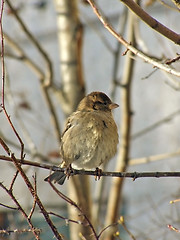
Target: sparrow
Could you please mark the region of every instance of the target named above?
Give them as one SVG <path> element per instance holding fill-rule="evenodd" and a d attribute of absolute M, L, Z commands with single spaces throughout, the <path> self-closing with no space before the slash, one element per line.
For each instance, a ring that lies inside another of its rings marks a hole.
<path fill-rule="evenodd" d="M 77 108 L 77 110 L 70 115 L 67 120 L 64 131 L 61 138 L 60 151 L 60 155 L 63 161 L 62 162 L 61 167 L 78 169 L 91 170 L 99 167 L 103 163 L 107 163 L 115 154 L 117 150 L 118 138 L 118 132 L 117 127 L 112 114 L 112 110 L 120 106 L 112 102 L 106 94 L 102 92 L 92 92 L 81 100 Z M 43 180 L 48 181 L 53 181 L 59 184 L 63 184 L 67 175 L 66 173 L 62 172 L 56 171 Z"/>

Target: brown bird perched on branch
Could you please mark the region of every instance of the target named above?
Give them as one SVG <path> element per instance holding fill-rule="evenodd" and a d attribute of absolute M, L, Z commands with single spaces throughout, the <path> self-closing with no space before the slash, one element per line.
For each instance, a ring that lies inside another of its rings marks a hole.
<path fill-rule="evenodd" d="M 76 111 L 68 118 L 66 124 L 65 129 L 62 135 L 60 150 L 60 155 L 63 160 L 61 167 L 65 167 L 67 168 L 71 167 L 75 169 L 83 169 L 88 170 L 99 167 L 103 163 L 108 162 L 115 154 L 117 150 L 118 136 L 117 127 L 112 114 L 111 110 L 118 107 L 120 105 L 113 103 L 107 95 L 101 92 L 92 92 L 80 101 Z M 59 184 L 63 184 L 66 177 L 65 173 L 56 171 L 46 178 L 45 181 L 53 181 Z"/>

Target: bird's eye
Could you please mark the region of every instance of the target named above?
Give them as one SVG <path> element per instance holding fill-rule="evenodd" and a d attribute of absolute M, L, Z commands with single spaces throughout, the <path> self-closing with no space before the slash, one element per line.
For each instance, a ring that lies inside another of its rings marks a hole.
<path fill-rule="evenodd" d="M 104 104 L 102 102 L 98 101 L 97 100 L 96 104 L 101 104 L 99 105 Z"/>
<path fill-rule="evenodd" d="M 93 109 L 97 110 L 107 108 L 105 107 L 109 104 L 105 101 L 101 102 L 103 101 L 96 101 L 93 106 Z"/>
<path fill-rule="evenodd" d="M 100 105 L 101 107 L 103 103 L 99 101 L 96 101 L 93 106 L 94 111 L 95 110 L 98 110 L 100 107 Z"/>

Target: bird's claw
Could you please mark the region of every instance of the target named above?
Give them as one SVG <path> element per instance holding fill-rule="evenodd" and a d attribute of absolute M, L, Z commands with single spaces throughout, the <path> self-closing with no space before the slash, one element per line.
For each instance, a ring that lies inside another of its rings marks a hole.
<path fill-rule="evenodd" d="M 96 182 L 98 179 L 99 181 L 102 174 L 102 169 L 101 169 L 97 167 L 95 171 L 96 173 L 95 178 Z"/>
<path fill-rule="evenodd" d="M 71 165 L 71 164 L 65 169 L 64 174 L 66 175 L 67 179 L 70 179 L 68 178 L 74 174 L 74 171 Z"/>

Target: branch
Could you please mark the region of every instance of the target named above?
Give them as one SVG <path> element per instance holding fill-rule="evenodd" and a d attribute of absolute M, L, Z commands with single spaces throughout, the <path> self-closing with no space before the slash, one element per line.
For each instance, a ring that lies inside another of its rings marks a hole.
<path fill-rule="evenodd" d="M 66 217 L 64 217 L 60 215 L 53 212 L 48 212 L 49 215 L 52 215 L 64 220 L 66 223 L 66 225 L 70 223 L 70 222 L 72 223 L 81 224 L 79 225 L 84 225 L 84 223 L 78 220 L 78 221 L 70 219 Z"/>
<path fill-rule="evenodd" d="M 124 229 L 132 240 L 136 240 L 136 239 L 133 234 L 129 231 L 125 223 L 124 218 L 122 215 L 118 221 L 119 225 L 120 223 Z M 119 235 L 119 232 L 118 233 Z"/>
<path fill-rule="evenodd" d="M 103 172 L 103 171 L 99 173 L 98 176 L 112 177 L 127 178 L 131 178 L 134 180 L 136 180 L 138 178 L 147 178 L 151 177 L 155 178 L 166 177 L 180 177 L 180 172 L 108 172 Z M 41 163 L 29 161 L 27 160 L 16 159 L 17 164 L 25 165 L 29 165 L 35 167 L 46 169 L 48 169 L 52 171 L 55 171 L 64 172 L 65 170 L 66 169 L 55 166 Z M 97 176 L 97 171 L 95 170 L 96 171 L 79 170 L 73 169 L 73 174 L 71 175 L 84 175 Z M 11 162 L 13 162 L 12 157 L 8 157 L 1 155 L 0 156 L 0 160 Z"/>
<path fill-rule="evenodd" d="M 121 83 L 124 87 L 121 88 L 121 118 L 120 122 L 121 122 L 120 126 L 121 138 L 120 146 L 118 151 L 118 155 L 116 163 L 115 170 L 119 172 L 125 172 L 128 166 L 129 158 L 131 143 L 130 138 L 132 122 L 132 115 L 131 92 L 133 76 L 133 73 L 135 62 L 133 58 L 134 54 L 128 50 L 124 53 L 128 55 L 125 59 L 123 75 Z M 119 211 L 121 202 L 120 200 L 122 197 L 122 190 L 124 178 L 116 178 L 112 180 L 112 184 L 108 200 L 107 210 L 106 217 L 106 225 L 109 225 L 117 221 Z M 127 25 L 126 23 L 127 37 L 129 42 L 134 46 L 136 46 L 134 31 L 134 15 L 128 10 Z M 111 239 L 112 232 L 117 231 L 116 227 L 109 229 L 106 233 L 106 238 Z"/>
<path fill-rule="evenodd" d="M 13 210 L 19 210 L 19 208 L 15 207 L 13 207 L 0 203 L 0 206 Z"/>
<path fill-rule="evenodd" d="M 168 224 L 167 227 L 171 230 L 176 231 L 174 232 L 180 233 L 180 229 L 177 229 L 177 228 L 173 226 Z"/>
<path fill-rule="evenodd" d="M 33 231 L 30 229 L 16 229 L 14 230 L 0 230 L 0 235 L 9 235 L 13 233 L 17 233 L 15 234 L 19 233 L 18 234 L 24 233 L 31 232 Z M 35 229 L 37 233 L 38 232 L 40 235 L 41 230 L 37 228 Z"/>
<path fill-rule="evenodd" d="M 146 157 L 138 158 L 134 159 L 130 159 L 129 161 L 129 165 L 131 166 L 133 165 L 142 164 L 146 163 L 153 162 L 166 159 L 169 158 L 175 157 L 180 155 L 180 149 L 179 149 L 176 151 L 170 152 L 168 153 L 153 155 Z"/>
<path fill-rule="evenodd" d="M 175 44 L 180 45 L 180 35 L 171 30 L 162 24 L 152 17 L 147 13 L 136 3 L 132 0 L 121 0 L 121 2 L 122 2 L 129 8 L 139 17 L 150 27 L 164 36 L 175 43 Z"/>
<path fill-rule="evenodd" d="M 117 33 L 114 29 L 100 12 L 94 2 L 95 1 L 89 0 L 87 0 L 93 9 L 95 13 L 106 29 L 120 42 L 128 49 L 134 53 L 137 56 L 143 59 L 144 61 L 149 63 L 153 65 L 153 66 L 158 68 L 169 73 L 170 74 L 180 77 L 180 72 L 179 72 L 168 66 L 167 65 L 153 59 L 146 55 L 142 52 L 138 50 L 138 49 L 134 47 L 125 40 L 121 35 Z"/>
<path fill-rule="evenodd" d="M 33 214 L 35 210 L 36 204 L 37 189 L 37 188 L 36 173 L 34 176 L 33 174 L 34 185 L 34 189 L 35 193 L 33 205 L 30 212 L 28 216 L 28 219 L 31 219 Z"/>

